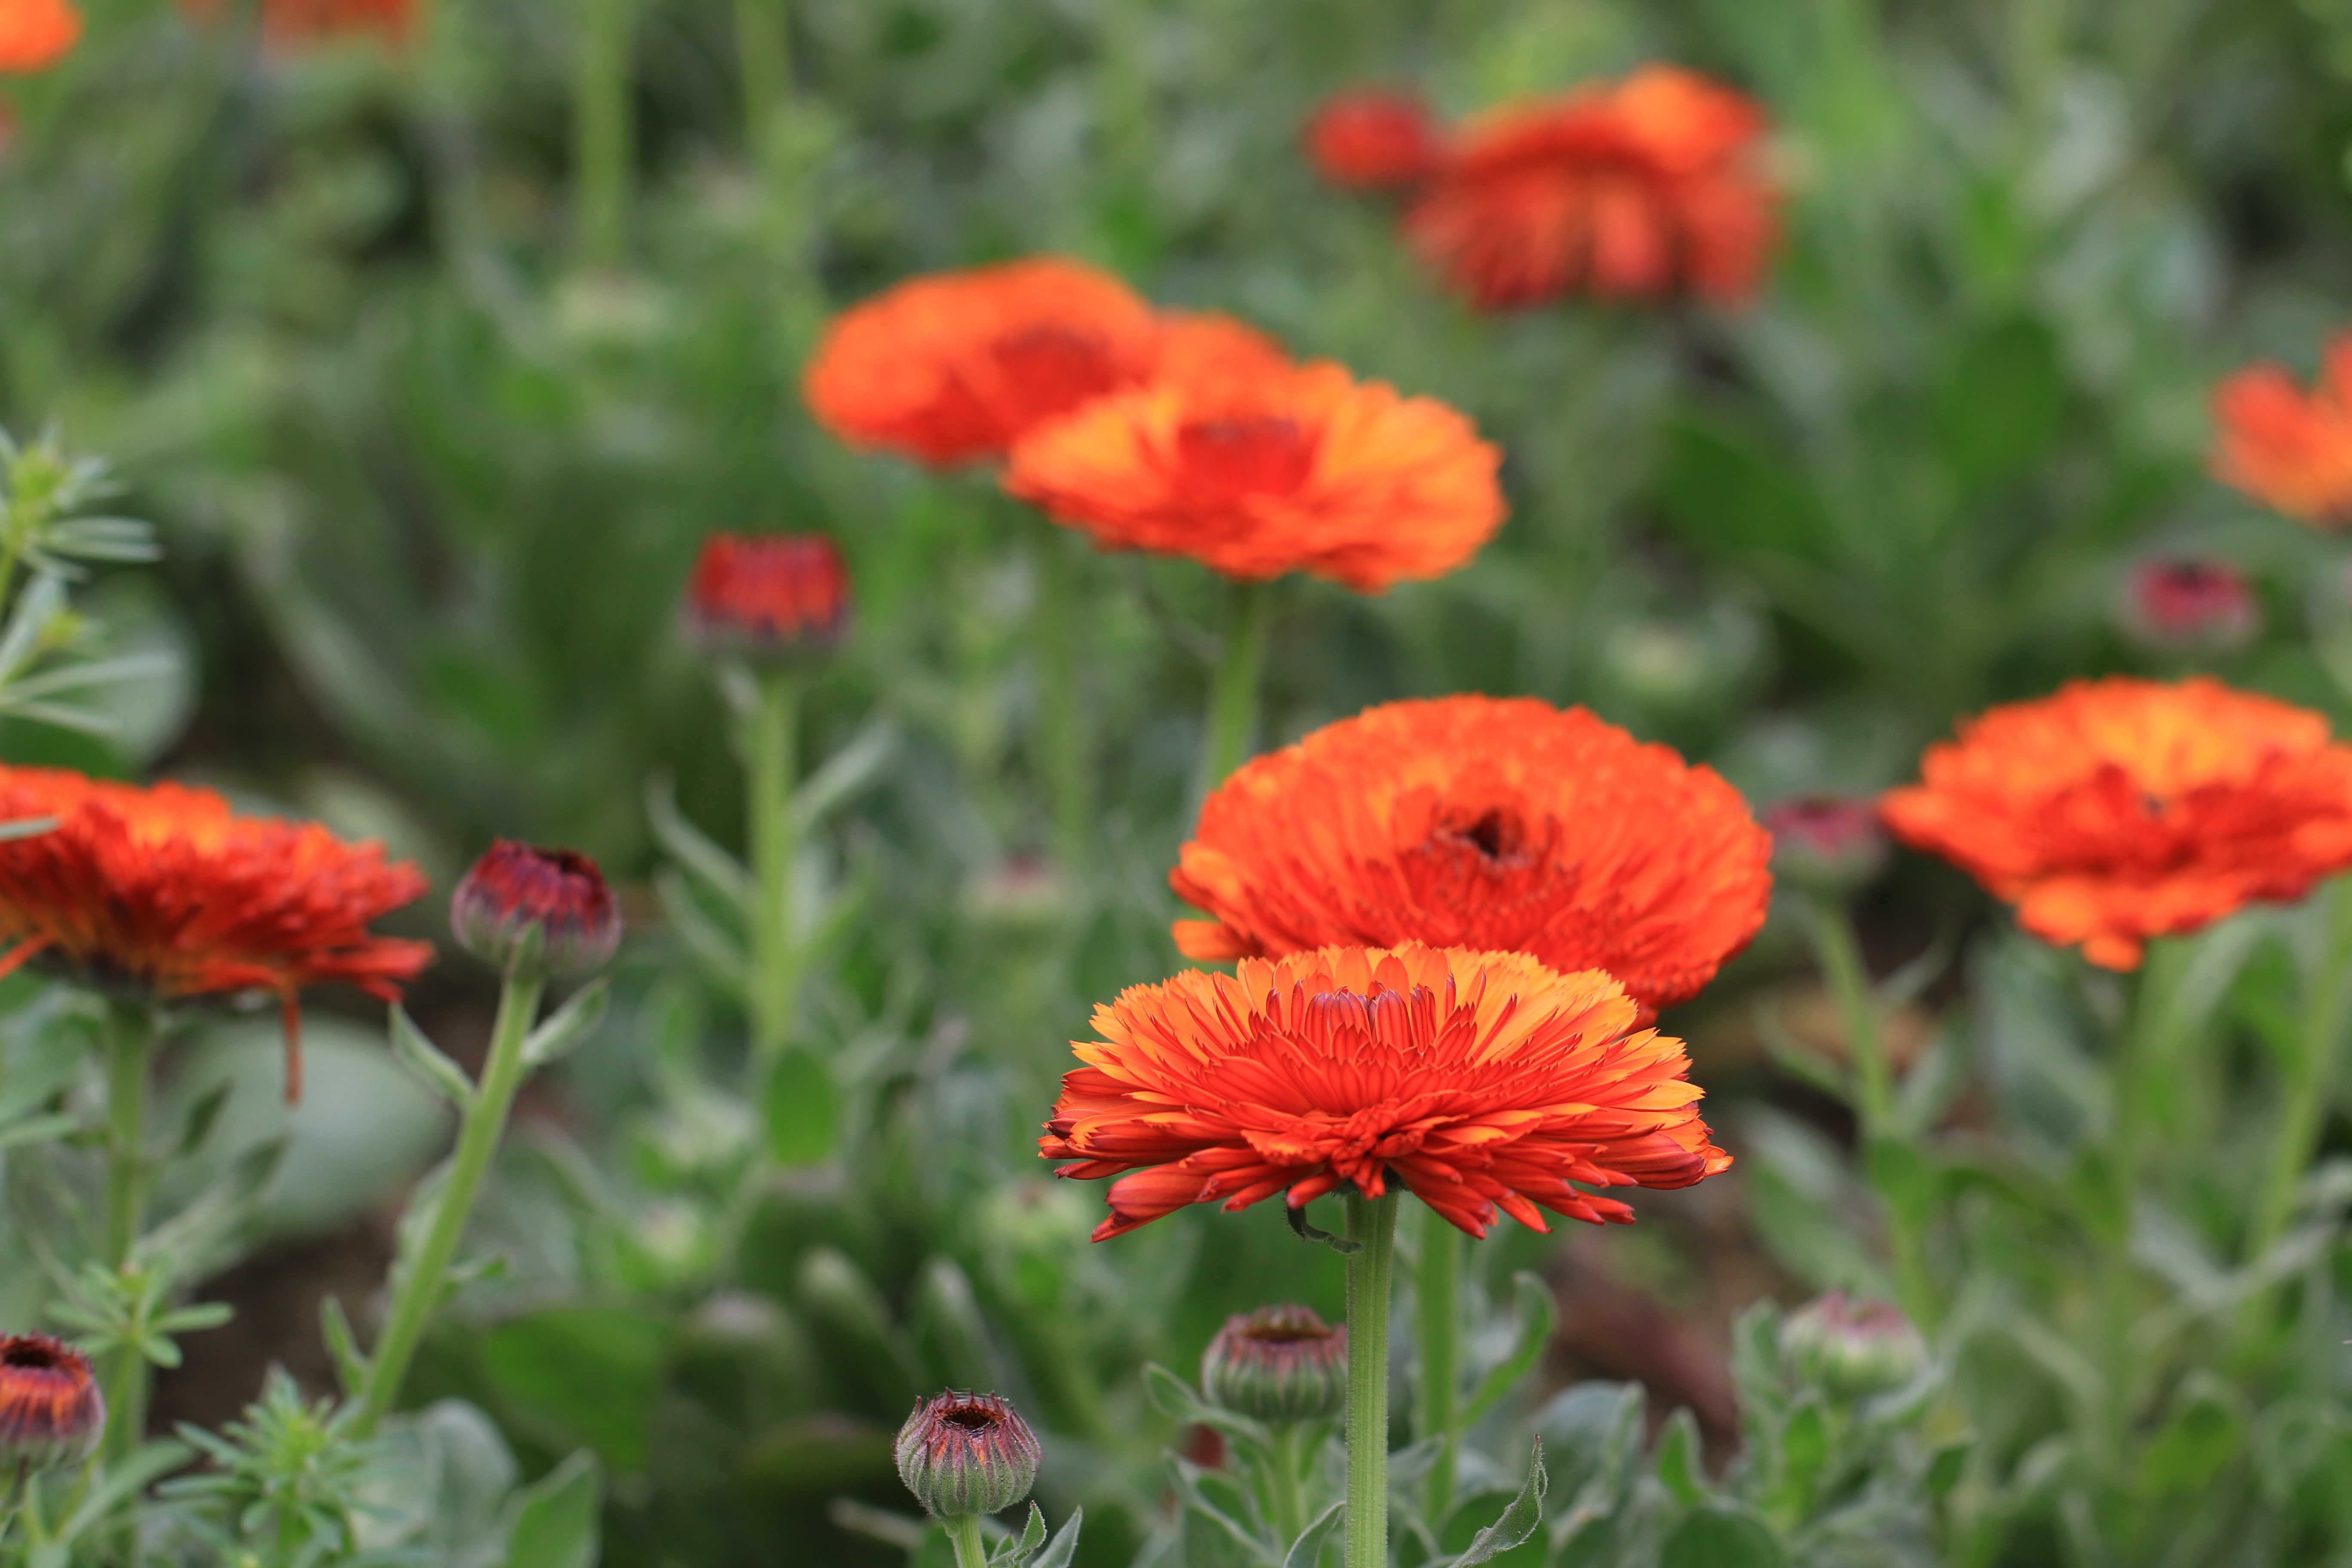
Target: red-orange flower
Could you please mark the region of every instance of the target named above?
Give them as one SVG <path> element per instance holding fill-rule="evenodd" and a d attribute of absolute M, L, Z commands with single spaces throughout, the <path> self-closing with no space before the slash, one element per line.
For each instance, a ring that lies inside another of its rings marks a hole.
<path fill-rule="evenodd" d="M 2257 363 L 2226 378 L 2216 390 L 2212 405 L 2220 436 L 2212 461 L 2216 477 L 2294 518 L 2335 528 L 2352 521 L 2352 331 L 2333 336 L 2326 348 L 2321 375 L 2308 394 L 2298 387 L 2286 367 L 2273 362 Z"/>
<path fill-rule="evenodd" d="M 1191 1203 L 1215 1201 L 1234 1211 L 1286 1190 L 1294 1210 L 1345 1184 L 1373 1198 L 1394 1178 L 1464 1231 L 1484 1237 L 1499 1209 L 1538 1230 L 1549 1229 L 1540 1209 L 1587 1221 L 1631 1221 L 1631 1208 L 1575 1186 L 1683 1187 L 1727 1167 L 1731 1158 L 1710 1142 L 1681 1042 L 1636 1026 L 1637 1005 L 1612 978 L 1597 970 L 1562 975 L 1528 955 L 1406 944 L 1392 950 L 1345 947 L 1240 963 L 1238 977 L 1198 971 L 1129 990 L 1094 1015 L 1098 1041 L 1073 1043 L 1085 1066 L 1068 1073 L 1039 1152 L 1045 1158 L 1076 1161 L 1057 1173 L 1081 1179 L 1120 1174 L 1096 1240 L 1121 1234 Z"/>
<path fill-rule="evenodd" d="M 1383 89 L 1358 89 L 1337 95 L 1321 105 L 1307 125 L 1306 136 L 1310 157 L 1320 176 L 1335 185 L 1357 189 L 1384 189 L 1411 185 L 1437 169 L 1444 154 L 1443 134 L 1419 97 Z"/>
<path fill-rule="evenodd" d="M 2147 938 L 2192 931 L 2258 900 L 2296 900 L 2323 878 L 2352 867 L 2352 747 L 2331 742 L 2324 716 L 2200 678 L 2175 684 L 2116 678 L 2072 683 L 2047 699 L 1997 708 L 1962 725 L 1956 741 L 1931 747 L 1922 764 L 1923 784 L 1889 792 L 1881 807 L 1891 828 L 1906 842 L 1954 861 L 2000 898 L 2016 904 L 2021 925 L 2052 943 L 2080 946 L 2090 962 L 2118 970 L 2137 967 Z"/>
<path fill-rule="evenodd" d="M 1769 901 L 1771 842 L 1728 783 L 1658 745 L 1646 745 L 1580 708 L 1559 710 L 1538 700 L 1461 696 L 1378 706 L 1242 766 L 1212 795 L 1169 882 L 1178 895 L 1213 918 L 1176 923 L 1178 946 L 1201 961 L 1286 953 L 1336 943 L 1390 944 L 1405 941 L 1528 952 L 1557 970 L 1604 969 L 1650 1012 L 1694 995 L 1762 926 Z"/>
<path fill-rule="evenodd" d="M 89 1458 L 102 1436 L 106 1415 L 105 1402 L 88 1359 L 69 1344 L 43 1333 L 0 1336 L 0 1468 L 19 1474 L 79 1464 Z"/>
<path fill-rule="evenodd" d="M 274 49 L 294 49 L 351 37 L 372 35 L 388 43 L 405 43 L 415 30 L 417 0 L 260 0 L 262 41 Z M 180 0 L 181 9 L 193 19 L 208 24 L 221 20 L 229 11 L 228 0 Z"/>
<path fill-rule="evenodd" d="M 1040 429 L 1014 447 L 1004 473 L 1004 488 L 1110 548 L 1186 555 L 1232 578 L 1264 579 L 1301 569 L 1365 592 L 1381 592 L 1397 580 L 1435 578 L 1465 563 L 1498 528 L 1507 511 L 1496 477 L 1501 456 L 1460 413 L 1430 398 L 1405 398 L 1382 383 L 1357 383 L 1338 364 L 1321 363 L 1244 377 L 1171 379 L 1105 398 Z"/>
<path fill-rule="evenodd" d="M 1450 155 L 1405 216 L 1406 236 L 1425 260 L 1479 307 L 1504 308 L 1540 303 L 1574 289 L 1602 297 L 1657 298 L 1687 291 L 1720 300 L 1739 300 L 1754 293 L 1777 232 L 1777 191 L 1761 168 L 1757 147 L 1767 122 L 1759 105 L 1738 93 L 1680 68 L 1653 65 L 1613 85 L 1590 87 L 1559 98 L 1496 111 L 1457 132 Z"/>
<path fill-rule="evenodd" d="M 685 598 L 685 618 L 689 635 L 705 646 L 771 657 L 828 649 L 840 641 L 849 616 L 849 582 L 837 549 L 825 534 L 748 536 L 719 532 L 707 539 L 691 573 Z"/>
<path fill-rule="evenodd" d="M 68 52 L 82 34 L 83 20 L 69 0 L 0 0 L 0 73 L 30 73 L 45 69 Z"/>
<path fill-rule="evenodd" d="M 288 1098 L 299 1095 L 297 993 L 307 984 L 342 980 L 387 1001 L 431 959 L 429 943 L 374 936 L 367 924 L 423 894 L 426 880 L 413 865 L 387 860 L 380 845 L 343 843 L 320 826 L 236 816 L 217 793 L 166 783 L 142 788 L 50 769 L 0 766 L 0 823 L 49 818 L 54 827 L 0 842 L 0 940 L 15 944 L 0 962 L 0 974 L 43 952 L 67 962 L 100 982 L 136 984 L 164 998 L 260 989 L 281 997 L 288 1021 Z"/>

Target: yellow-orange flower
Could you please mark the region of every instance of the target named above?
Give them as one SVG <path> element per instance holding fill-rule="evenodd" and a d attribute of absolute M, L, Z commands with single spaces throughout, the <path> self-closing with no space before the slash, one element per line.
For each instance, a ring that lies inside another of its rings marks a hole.
<path fill-rule="evenodd" d="M 2219 439 L 2212 461 L 2216 477 L 2288 515 L 2313 523 L 2336 527 L 2352 521 L 2352 331 L 2330 339 L 2319 381 L 2308 393 L 2298 387 L 2285 366 L 2264 361 L 2227 377 L 2216 390 L 2213 400 Z"/>
<path fill-rule="evenodd" d="M 1190 1204 L 1215 1201 L 1234 1211 L 1286 1190 L 1293 1209 L 1348 1184 L 1370 1198 L 1395 1180 L 1468 1234 L 1485 1236 L 1500 1210 L 1539 1231 L 1549 1229 L 1541 1210 L 1591 1222 L 1632 1220 L 1630 1207 L 1579 1187 L 1685 1187 L 1729 1165 L 1699 1117 L 1682 1042 L 1636 1026 L 1636 1004 L 1600 971 L 1559 974 L 1528 955 L 1405 944 L 1392 950 L 1341 947 L 1240 963 L 1238 976 L 1197 971 L 1127 991 L 1094 1015 L 1098 1040 L 1073 1043 L 1085 1066 L 1068 1073 L 1039 1151 L 1074 1179 L 1118 1175 L 1097 1240 L 1121 1234 Z"/>
<path fill-rule="evenodd" d="M 1213 918 L 1176 923 L 1176 941 L 1187 956 L 1208 961 L 1291 952 L 1335 943 L 1417 942 L 1528 952 L 1557 970 L 1605 969 L 1650 1012 L 1692 996 L 1761 928 L 1769 900 L 1771 843 L 1737 792 L 1710 768 L 1691 766 L 1666 747 L 1643 744 L 1580 707 L 1561 711 L 1538 700 L 1458 696 L 1380 705 L 1244 765 L 1210 796 L 1169 880 L 1178 895 Z"/>
<path fill-rule="evenodd" d="M 1889 792 L 1881 808 L 1891 828 L 1906 842 L 1952 860 L 1999 897 L 2015 904 L 2023 928 L 2053 943 L 2081 946 L 2086 959 L 2112 969 L 2136 968 L 2149 937 L 2190 932 L 2259 900 L 2299 900 L 2320 879 L 2352 866 L 2352 747 L 2332 742 L 2324 716 L 2200 678 L 2175 684 L 2120 678 L 2072 683 L 2050 698 L 1995 709 L 1962 725 L 1957 740 L 1928 750 L 1920 784 Z"/>
<path fill-rule="evenodd" d="M 0 0 L 0 73 L 22 74 L 43 70 L 67 54 L 79 39 L 84 27 L 81 16 L 68 0 Z"/>
<path fill-rule="evenodd" d="M 1265 579 L 1300 569 L 1364 592 L 1381 592 L 1398 580 L 1438 577 L 1466 562 L 1499 527 L 1507 510 L 1496 478 L 1501 456 L 1460 413 L 1430 398 L 1406 398 L 1381 383 L 1357 383 L 1338 364 L 1323 363 L 1244 376 L 1170 378 L 1102 399 L 1039 429 L 1014 447 L 1003 476 L 1006 489 L 1110 549 L 1136 549 L 1190 557 L 1231 578 Z"/>

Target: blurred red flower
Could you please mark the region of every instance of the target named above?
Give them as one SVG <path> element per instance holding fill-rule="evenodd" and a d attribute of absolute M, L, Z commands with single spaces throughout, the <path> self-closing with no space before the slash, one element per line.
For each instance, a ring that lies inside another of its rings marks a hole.
<path fill-rule="evenodd" d="M 2164 651 L 2225 651 L 2242 647 L 2254 637 L 2260 626 L 2260 603 L 2253 586 L 2242 574 L 2223 561 L 2167 556 L 2137 563 L 2126 574 L 2118 615 L 2129 637 L 2143 647 Z"/>
<path fill-rule="evenodd" d="M 837 549 L 830 538 L 823 534 L 750 536 L 718 532 L 705 541 L 687 586 L 685 614 L 688 633 L 700 644 L 756 654 L 781 654 L 832 647 L 842 637 L 849 614 L 849 582 Z"/>
<path fill-rule="evenodd" d="M 101 1437 L 106 1419 L 106 1405 L 88 1358 L 68 1343 L 40 1332 L 0 1336 L 0 1467 L 20 1475 L 79 1463 L 88 1458 Z"/>
<path fill-rule="evenodd" d="M 1444 154 L 1443 133 L 1420 99 L 1410 94 L 1381 89 L 1358 89 L 1336 95 L 1319 108 L 1307 125 L 1306 138 L 1310 157 L 1318 174 L 1332 184 L 1353 189 L 1397 188 L 1415 184 L 1438 167 Z"/>
<path fill-rule="evenodd" d="M 83 22 L 79 11 L 67 0 L 0 0 L 0 73 L 29 73 L 45 69 L 67 54 L 82 35 Z"/>
<path fill-rule="evenodd" d="M 276 49 L 295 48 L 344 37 L 371 34 L 391 44 L 405 43 L 414 34 L 419 9 L 418 0 L 260 0 L 260 29 L 264 43 Z M 179 0 L 184 12 L 194 20 L 210 25 L 230 15 L 229 0 Z"/>
<path fill-rule="evenodd" d="M 2307 394 L 2297 385 L 2286 367 L 2274 362 L 2260 362 L 2226 377 L 2214 391 L 2213 408 L 2219 434 L 2211 466 L 2217 478 L 2284 513 L 2307 522 L 2336 528 L 2352 521 L 2352 331 L 2330 339 L 2318 381 Z"/>

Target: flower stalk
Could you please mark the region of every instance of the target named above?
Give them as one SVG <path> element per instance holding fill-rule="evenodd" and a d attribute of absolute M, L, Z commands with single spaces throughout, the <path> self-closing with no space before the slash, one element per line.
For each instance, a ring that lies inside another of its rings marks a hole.
<path fill-rule="evenodd" d="M 756 901 L 751 922 L 751 968 L 746 985 L 754 1070 L 761 1082 L 790 1043 L 800 978 L 800 962 L 793 929 L 799 834 L 793 795 L 797 771 L 798 676 L 791 668 L 772 668 L 756 674 L 753 700 L 742 720 L 740 746 L 746 773 L 749 814 L 748 833 Z"/>
<path fill-rule="evenodd" d="M 956 1568 L 987 1568 L 987 1558 L 979 1516 L 967 1514 L 946 1519 L 942 1522 L 953 1549 Z"/>
<path fill-rule="evenodd" d="M 145 1146 L 149 1107 L 150 1068 L 158 1026 L 152 1007 L 127 1000 L 114 1000 L 108 1005 L 106 1026 L 107 1127 L 105 1174 L 105 1263 L 118 1272 L 126 1268 L 144 1227 L 149 1172 Z M 109 1354 L 102 1385 L 107 1409 L 113 1414 L 103 1440 L 108 1459 L 118 1461 L 134 1451 L 143 1436 L 150 1366 L 139 1343 L 121 1343 Z"/>
<path fill-rule="evenodd" d="M 1212 684 L 1207 717 L 1202 794 L 1213 790 L 1250 755 L 1260 710 L 1262 679 L 1273 608 L 1273 583 L 1232 579 L 1228 580 L 1219 660 Z"/>
<path fill-rule="evenodd" d="M 1457 1427 L 1461 1314 L 1460 1284 L 1463 1235 L 1435 1209 L 1423 1208 L 1416 1275 L 1419 1372 L 1417 1437 L 1439 1439 L 1424 1484 L 1424 1513 L 1432 1521 L 1441 1521 L 1452 1502 L 1459 1438 Z"/>
<path fill-rule="evenodd" d="M 1359 1245 L 1347 1260 L 1347 1319 L 1350 1351 L 1346 1415 L 1345 1568 L 1387 1568 L 1390 1299 L 1399 1193 L 1393 1184 L 1376 1200 L 1349 1188 L 1345 1199 L 1349 1238 Z"/>
<path fill-rule="evenodd" d="M 2284 1069 L 2279 1128 L 2270 1142 L 2270 1163 L 2254 1208 L 2246 1254 L 2249 1260 L 2259 1259 L 2278 1241 L 2292 1215 L 2298 1189 L 2320 1139 L 2346 1020 L 2347 968 L 2352 968 L 2352 877 L 2338 877 L 2322 890 L 2325 925 L 2318 963 L 2308 977 L 2294 1055 Z"/>
<path fill-rule="evenodd" d="M 575 256 L 582 271 L 615 271 L 624 263 L 634 137 L 631 74 L 635 0 L 584 0 L 576 56 L 573 110 Z"/>

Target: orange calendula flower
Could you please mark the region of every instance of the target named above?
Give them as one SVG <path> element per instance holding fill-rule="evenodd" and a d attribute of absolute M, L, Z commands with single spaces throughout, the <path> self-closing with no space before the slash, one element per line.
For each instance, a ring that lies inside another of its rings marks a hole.
<path fill-rule="evenodd" d="M 341 980 L 388 1001 L 431 960 L 429 943 L 373 936 L 368 923 L 421 896 L 427 882 L 412 864 L 388 861 L 379 845 L 345 843 L 319 825 L 236 816 L 215 792 L 166 783 L 142 788 L 43 768 L 0 767 L 0 821 L 51 820 L 49 829 L 0 842 L 0 940 L 15 944 L 0 961 L 2 973 L 43 952 L 70 963 L 99 984 L 133 984 L 165 998 L 257 990 L 281 997 L 288 1024 L 288 1098 L 299 1093 L 298 993 L 308 984 Z"/>
<path fill-rule="evenodd" d="M 2118 678 L 2072 683 L 2047 699 L 1997 708 L 1962 725 L 1958 739 L 1927 751 L 1919 784 L 1889 792 L 1882 814 L 1899 838 L 1951 860 L 2017 910 L 2024 929 L 2111 969 L 2136 968 L 2149 938 L 2193 931 L 2258 900 L 2296 900 L 2323 878 L 2352 867 L 2352 747 L 2332 742 L 2322 715 L 2198 678 L 2176 684 Z"/>
<path fill-rule="evenodd" d="M 83 21 L 78 10 L 67 0 L 0 0 L 0 73 L 21 74 L 44 70 L 71 50 L 83 31 Z"/>
<path fill-rule="evenodd" d="M 1257 580 L 1300 569 L 1374 594 L 1400 580 L 1436 578 L 1462 564 L 1493 535 L 1507 511 L 1496 479 L 1501 455 L 1460 413 L 1430 398 L 1406 398 L 1381 383 L 1357 383 L 1338 364 L 1320 363 L 1245 377 L 1171 379 L 1101 399 L 1039 430 L 1013 448 L 1003 479 L 1007 490 L 1089 534 L 1099 546 L 1188 556 L 1229 577 Z"/>
<path fill-rule="evenodd" d="M 1178 895 L 1213 918 L 1176 922 L 1176 942 L 1189 957 L 1207 961 L 1286 953 L 1336 943 L 1387 944 L 1407 940 L 1527 952 L 1557 970 L 1605 969 L 1650 1013 L 1694 995 L 1762 926 L 1769 902 L 1771 843 L 1737 791 L 1709 768 L 1690 766 L 1665 746 L 1644 744 L 1580 708 L 1559 710 L 1538 700 L 1461 696 L 1380 705 L 1244 765 L 1211 795 L 1169 881 Z"/>
<path fill-rule="evenodd" d="M 1318 174 L 1328 183 L 1346 188 L 1375 190 L 1412 185 L 1439 167 L 1444 155 L 1444 136 L 1422 100 L 1411 94 L 1367 88 L 1342 93 L 1323 103 L 1307 125 L 1306 138 L 1309 155 Z"/>
<path fill-rule="evenodd" d="M 1612 85 L 1588 88 L 1557 99 L 1496 111 L 1458 132 L 1451 154 L 1405 216 L 1405 233 L 1423 258 L 1477 306 L 1497 309 L 1538 304 L 1576 289 L 1602 298 L 1658 298 L 1688 292 L 1720 300 L 1739 300 L 1754 293 L 1777 232 L 1777 192 L 1757 155 L 1766 117 L 1754 100 L 1686 70 L 1653 65 Z"/>
<path fill-rule="evenodd" d="M 1600 971 L 1560 974 L 1528 955 L 1407 944 L 1392 949 L 1340 947 L 1240 963 L 1238 976 L 1198 971 L 1129 990 L 1094 1015 L 1098 1040 L 1073 1043 L 1085 1066 L 1068 1073 L 1039 1152 L 1047 1159 L 1076 1161 L 1057 1173 L 1080 1180 L 1127 1173 L 1109 1189 L 1110 1215 L 1093 1234 L 1106 1240 L 1192 1203 L 1217 1201 L 1236 1211 L 1286 1189 L 1293 1210 L 1347 1184 L 1374 1198 L 1394 1179 L 1469 1235 L 1484 1237 L 1500 1210 L 1541 1232 L 1545 1211 L 1591 1222 L 1632 1220 L 1630 1207 L 1579 1187 L 1685 1187 L 1729 1165 L 1699 1117 L 1682 1042 L 1637 1026 L 1637 1005 Z"/>
<path fill-rule="evenodd" d="M 2285 366 L 2265 361 L 2228 376 L 2216 390 L 2212 405 L 2220 438 L 2211 462 L 2217 478 L 2288 515 L 2308 522 L 2336 528 L 2352 521 L 2352 331 L 2330 339 L 2318 383 L 2307 393 L 2297 385 Z"/>

